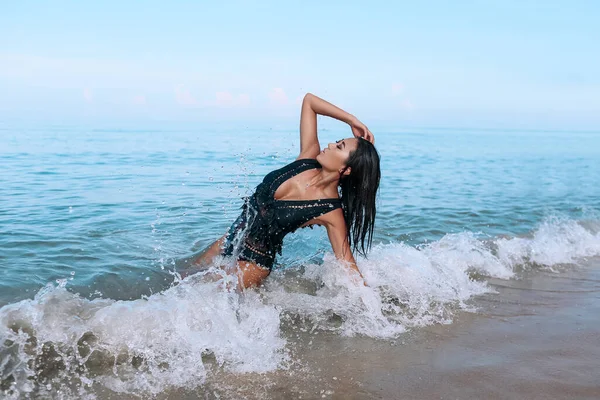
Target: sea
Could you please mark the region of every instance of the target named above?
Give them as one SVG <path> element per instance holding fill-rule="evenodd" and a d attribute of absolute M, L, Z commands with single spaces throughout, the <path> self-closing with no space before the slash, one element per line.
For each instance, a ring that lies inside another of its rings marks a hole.
<path fill-rule="evenodd" d="M 274 270 L 261 287 L 240 292 L 223 283 L 229 276 L 208 279 L 203 271 L 181 280 L 177 267 L 223 235 L 241 211 L 242 197 L 249 195 L 266 174 L 296 159 L 300 149 L 296 122 L 269 127 L 198 124 L 137 127 L 45 124 L 4 124 L 0 126 L 0 397 L 8 399 L 35 398 L 402 398 L 400 366 L 428 365 L 426 359 L 407 364 L 411 352 L 430 351 L 444 331 L 468 340 L 482 339 L 482 328 L 470 329 L 463 321 L 504 321 L 513 317 L 545 316 L 583 295 L 597 311 L 600 296 L 600 132 L 422 127 L 372 129 L 381 158 L 381 178 L 372 251 L 356 260 L 368 286 L 357 287 L 334 258 L 324 228 L 301 229 L 287 236 Z M 581 365 L 580 384 L 593 397 L 599 362 L 585 358 L 585 351 L 575 358 Z M 352 134 L 341 124 L 319 131 L 321 146 Z M 442 394 L 470 397 L 459 380 Z M 543 342 L 545 331 L 537 332 L 517 353 Z M 464 351 L 450 356 L 455 373 L 465 363 Z M 573 370 L 573 365 L 556 362 L 553 372 Z M 561 295 L 549 301 L 545 290 Z M 524 323 L 510 325 L 514 335 Z M 541 377 L 541 386 L 555 378 Z M 498 388 L 505 378 L 495 375 Z M 438 363 L 429 365 L 441 374 Z"/>

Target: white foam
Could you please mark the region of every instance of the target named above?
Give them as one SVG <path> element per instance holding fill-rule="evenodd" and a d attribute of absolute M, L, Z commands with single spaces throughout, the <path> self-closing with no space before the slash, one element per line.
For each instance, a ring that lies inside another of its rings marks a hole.
<path fill-rule="evenodd" d="M 285 285 L 286 274 L 276 272 L 269 279 L 267 294 L 268 302 L 278 305 L 285 312 L 302 317 L 311 326 L 339 332 L 344 335 L 360 334 L 375 337 L 388 337 L 396 335 L 406 328 L 437 323 L 448 323 L 457 309 L 470 309 L 467 299 L 491 291 L 483 277 L 506 279 L 514 278 L 519 268 L 531 268 L 531 263 L 548 267 L 569 263 L 574 264 L 588 257 L 600 255 L 600 233 L 594 229 L 598 224 L 589 223 L 585 226 L 579 222 L 554 217 L 546 219 L 530 237 L 488 240 L 480 240 L 474 233 L 468 232 L 446 235 L 438 241 L 415 248 L 402 243 L 381 244 L 374 247 L 367 258 L 357 258 L 357 263 L 369 287 L 358 286 L 349 279 L 344 266 L 335 260 L 331 254 L 326 255 L 323 265 L 310 264 L 305 266 L 304 277 L 316 282 L 318 288 L 314 294 L 308 294 L 301 284 L 297 289 Z M 332 322 L 332 316 L 338 317 Z"/>
<path fill-rule="evenodd" d="M 305 267 L 305 276 L 312 281 L 316 281 L 320 287 L 315 294 L 308 294 L 300 291 L 292 292 L 284 289 L 280 280 L 286 278 L 280 273 L 274 273 L 265 293 L 268 302 L 276 305 L 286 312 L 307 320 L 312 330 L 318 329 L 338 331 L 344 335 L 362 334 L 374 337 L 389 337 L 405 331 L 404 327 L 387 318 L 382 307 L 383 302 L 378 292 L 362 284 L 360 277 L 348 272 L 345 266 L 335 260 L 332 255 L 327 255 L 323 265 L 310 264 Z"/>
<path fill-rule="evenodd" d="M 488 289 L 485 283 L 472 280 L 468 272 L 472 268 L 499 270 L 498 260 L 492 255 L 481 250 L 475 251 L 472 245 L 473 238 L 466 238 L 462 235 L 453 235 L 420 250 L 404 244 L 379 245 L 373 248 L 368 259 L 358 257 L 357 262 L 368 286 L 358 285 L 348 278 L 346 267 L 334 259 L 332 255 L 326 255 L 324 265 L 306 265 L 305 277 L 317 281 L 319 287 L 315 295 L 285 290 L 277 279 L 284 279 L 282 273 L 269 283 L 268 300 L 289 313 L 297 314 L 322 329 L 335 330 L 346 336 L 359 334 L 374 337 L 390 337 L 402 332 L 408 327 L 450 322 L 454 310 L 465 306 L 465 301 L 474 295 L 485 293 Z M 341 323 L 330 324 L 332 314 L 340 317 Z M 501 271 L 505 276 L 510 274 L 505 271 Z M 460 245 L 464 246 L 462 253 Z"/>
<path fill-rule="evenodd" d="M 68 370 L 85 364 L 92 353 L 79 354 L 78 341 L 85 335 L 94 334 L 89 347 L 110 360 L 113 374 L 106 371 L 94 380 L 117 392 L 144 392 L 157 393 L 169 386 L 184 387 L 201 383 L 207 375 L 202 356 L 208 352 L 212 353 L 218 364 L 233 372 L 263 372 L 281 367 L 286 355 L 284 350 L 285 342 L 279 335 L 279 312 L 273 307 L 262 303 L 257 293 L 249 292 L 242 296 L 220 289 L 219 283 L 197 283 L 193 278 L 164 292 L 136 301 L 87 300 L 69 292 L 62 286 L 55 287 L 51 285 L 40 291 L 35 298 L 3 307 L 0 311 L 0 345 L 6 346 L 6 340 L 15 341 L 16 354 L 2 349 L 3 376 L 8 376 L 12 371 L 18 375 L 15 387 L 16 392 L 27 393 L 33 389 L 27 377 L 34 377 L 36 373 L 25 364 L 42 354 L 44 343 L 52 343 L 62 361 L 66 363 Z M 27 350 L 29 336 L 29 331 L 38 343 Z M 85 387 L 87 372 L 77 374 Z M 136 358 L 142 367 L 133 367 Z M 21 329 L 15 334 L 12 326 L 16 326 Z M 14 365 L 9 372 L 4 365 Z"/>
<path fill-rule="evenodd" d="M 498 257 L 503 264 L 511 267 L 522 266 L 528 263 L 533 263 L 551 268 L 560 264 L 575 264 L 583 258 L 600 255 L 600 233 L 597 228 L 597 224 L 593 222 L 588 222 L 588 228 L 579 222 L 564 218 L 550 217 L 543 221 L 531 237 L 515 238 L 502 238 L 495 240 L 498 251 Z"/>
<path fill-rule="evenodd" d="M 191 387 L 202 383 L 210 373 L 204 360 L 207 352 L 213 355 L 217 365 L 235 373 L 263 372 L 285 367 L 287 356 L 285 333 L 279 330 L 281 324 L 290 314 L 302 330 L 315 333 L 325 330 L 342 335 L 364 335 L 377 338 L 393 337 L 412 327 L 451 322 L 456 310 L 471 308 L 469 299 L 490 290 L 482 276 L 506 279 L 515 277 L 519 269 L 545 267 L 576 263 L 587 257 L 600 256 L 600 225 L 595 221 L 583 223 L 566 219 L 548 218 L 528 237 L 501 238 L 482 240 L 473 233 L 448 234 L 438 241 L 415 248 L 402 243 L 379 244 L 373 248 L 368 259 L 358 257 L 357 262 L 368 286 L 360 285 L 331 254 L 326 255 L 323 264 L 306 264 L 297 283 L 289 279 L 290 272 L 275 271 L 268 279 L 264 288 L 247 291 L 242 295 L 221 289 L 222 283 L 202 281 L 202 275 L 191 276 L 176 286 L 147 298 L 131 301 L 116 301 L 108 299 L 87 300 L 65 290 L 66 279 L 59 286 L 49 285 L 38 293 L 35 298 L 8 305 L 0 309 L 0 372 L 4 383 L 10 375 L 15 382 L 9 394 L 16 396 L 36 390 L 43 398 L 44 390 L 55 390 L 56 382 L 48 381 L 49 387 L 36 368 L 47 366 L 56 358 L 65 364 L 64 376 L 71 386 L 63 389 L 76 397 L 85 397 L 91 384 L 101 385 L 117 392 L 136 393 L 157 393 L 168 387 Z M 90 370 L 103 361 L 109 363 L 96 377 Z M 49 357 L 45 346 L 52 344 L 58 355 Z M 81 352 L 87 345 L 92 351 Z M 84 337 L 90 344 L 81 345 Z"/>

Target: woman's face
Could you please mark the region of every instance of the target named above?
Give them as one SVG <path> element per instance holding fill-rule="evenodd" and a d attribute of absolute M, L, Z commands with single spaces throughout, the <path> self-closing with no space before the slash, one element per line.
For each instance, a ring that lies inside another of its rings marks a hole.
<path fill-rule="evenodd" d="M 358 145 L 358 139 L 354 138 L 340 139 L 334 143 L 329 143 L 327 147 L 324 148 L 316 158 L 323 168 L 329 170 L 336 170 L 340 173 L 344 168 L 351 152 L 355 151 Z"/>

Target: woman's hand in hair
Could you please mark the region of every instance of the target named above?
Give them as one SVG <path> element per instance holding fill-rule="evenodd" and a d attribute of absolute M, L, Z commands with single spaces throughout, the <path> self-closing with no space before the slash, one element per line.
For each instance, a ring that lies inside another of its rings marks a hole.
<path fill-rule="evenodd" d="M 374 144 L 374 136 L 368 128 L 359 120 L 354 116 L 350 122 L 352 132 L 355 137 L 365 139 Z"/>

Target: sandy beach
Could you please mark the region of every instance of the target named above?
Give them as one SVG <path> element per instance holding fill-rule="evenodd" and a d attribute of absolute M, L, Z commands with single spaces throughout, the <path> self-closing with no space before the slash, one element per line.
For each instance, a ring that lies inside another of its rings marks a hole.
<path fill-rule="evenodd" d="M 196 391 L 176 391 L 162 394 L 159 399 L 226 398 L 270 399 L 300 398 L 307 399 L 329 398 L 338 399 L 595 399 L 600 397 L 599 372 L 600 346 L 600 264 L 595 259 L 583 267 L 563 270 L 559 273 L 537 271 L 523 274 L 519 280 L 490 280 L 497 293 L 481 296 L 473 300 L 477 312 L 460 312 L 452 324 L 412 329 L 394 341 L 365 338 L 342 338 L 324 333 L 299 335 L 289 340 L 298 361 L 287 370 L 273 373 L 237 375 L 217 373 Z M 107 394 L 106 398 L 118 398 Z"/>

